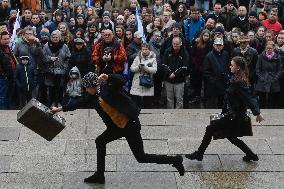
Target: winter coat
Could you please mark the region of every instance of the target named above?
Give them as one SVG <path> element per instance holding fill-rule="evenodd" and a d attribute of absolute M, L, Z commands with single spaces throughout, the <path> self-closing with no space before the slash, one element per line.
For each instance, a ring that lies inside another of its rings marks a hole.
<path fill-rule="evenodd" d="M 40 43 L 32 43 L 32 44 L 27 42 L 26 39 L 23 38 L 23 40 L 15 44 L 13 51 L 15 56 L 18 60 L 19 62 L 19 57 L 22 56 L 29 56 L 29 62 L 32 64 L 36 74 L 39 73 L 43 73 L 47 71 L 47 66 L 44 61 L 42 61 L 44 58 L 44 54 Z"/>
<path fill-rule="evenodd" d="M 247 17 L 243 20 L 242 20 L 238 17 L 236 17 L 236 18 L 232 20 L 231 24 L 231 28 L 237 27 L 241 29 L 241 33 L 242 32 L 246 34 L 248 32 L 249 26 L 248 18 Z"/>
<path fill-rule="evenodd" d="M 238 81 L 231 81 L 228 88 L 226 90 L 225 94 L 223 107 L 222 112 L 225 116 L 218 120 L 211 121 L 211 125 L 219 126 L 225 128 L 217 131 L 213 134 L 214 139 L 218 139 L 228 137 L 234 137 L 251 136 L 253 135 L 252 131 L 252 127 L 250 118 L 246 114 L 248 107 L 255 116 L 260 114 L 259 106 L 256 99 L 252 97 L 249 86 L 242 79 Z"/>
<path fill-rule="evenodd" d="M 36 77 L 34 71 L 33 65 L 30 63 L 28 63 L 25 65 L 21 63 L 20 63 L 16 65 L 15 78 L 15 82 L 17 87 L 22 91 L 31 91 L 35 88 L 37 81 L 36 82 Z"/>
<path fill-rule="evenodd" d="M 185 82 L 185 79 L 187 75 L 189 67 L 189 56 L 187 52 L 184 48 L 181 47 L 180 51 L 176 54 L 173 48 L 171 47 L 165 51 L 165 54 L 163 58 L 163 63 L 164 77 L 165 81 L 175 84 L 177 84 Z M 169 76 L 173 73 L 174 73 L 175 77 L 172 79 L 169 78 Z"/>
<path fill-rule="evenodd" d="M 51 42 L 48 42 L 48 43 L 44 45 L 43 50 L 45 56 L 45 60 L 48 65 L 48 72 L 52 74 L 58 74 L 63 75 L 67 73 L 68 72 L 69 64 L 69 60 L 71 56 L 70 50 L 66 44 L 62 44 L 64 45 L 57 51 L 59 52 L 54 53 L 50 50 L 49 43 Z M 56 57 L 59 58 L 55 61 L 53 61 L 52 62 L 51 57 Z"/>
<path fill-rule="evenodd" d="M 228 31 L 228 32 L 232 30 L 231 26 L 232 22 L 232 20 L 234 20 L 237 16 L 237 8 L 236 10 L 235 6 L 231 12 L 227 12 L 227 7 L 225 7 L 224 6 L 223 11 L 219 17 L 220 17 L 219 22 L 221 22 L 224 26 L 226 31 Z"/>
<path fill-rule="evenodd" d="M 122 42 L 119 42 L 114 39 L 112 43 L 113 45 L 113 49 L 111 54 L 112 58 L 108 63 L 104 62 L 103 62 L 102 58 L 104 53 L 103 51 L 104 41 L 102 41 L 96 44 L 92 53 L 92 58 L 93 62 L 97 67 L 95 68 L 97 68 L 96 72 L 99 74 L 100 74 L 106 70 L 106 69 L 111 71 L 109 72 L 112 72 L 112 74 L 118 74 L 122 73 L 127 57 L 126 56 L 126 52 Z"/>
<path fill-rule="evenodd" d="M 275 54 L 270 61 L 268 59 L 265 54 L 265 50 L 263 53 L 259 55 L 258 60 L 256 67 L 256 71 L 257 81 L 255 86 L 255 90 L 259 92 L 262 92 L 275 93 L 280 91 L 280 88 L 279 79 L 281 75 L 281 59 L 278 52 L 275 52 Z"/>
<path fill-rule="evenodd" d="M 140 96 L 154 96 L 154 86 L 150 88 L 147 88 L 138 84 L 140 83 L 139 76 L 144 75 L 142 74 L 149 75 L 152 77 L 153 80 L 153 74 L 155 74 L 157 70 L 157 66 L 156 55 L 155 56 L 154 52 L 150 51 L 150 54 L 146 57 L 142 56 L 141 52 L 139 52 L 139 53 L 134 60 L 133 63 L 130 68 L 131 70 L 134 74 L 131 87 L 130 94 Z M 139 66 L 140 64 L 144 64 L 145 72 L 139 70 Z"/>
<path fill-rule="evenodd" d="M 95 66 L 92 64 L 90 52 L 88 48 L 86 47 L 82 47 L 84 48 L 79 51 L 77 50 L 72 51 L 70 60 L 69 64 L 69 68 L 72 68 L 76 66 L 79 70 L 82 76 L 83 76 L 89 72 L 94 72 L 95 70 Z"/>
<path fill-rule="evenodd" d="M 203 63 L 203 70 L 205 90 L 205 96 L 210 96 L 223 95 L 225 91 L 228 81 L 229 78 L 228 75 L 230 72 L 230 68 L 229 70 L 230 64 L 230 59 L 229 54 L 225 51 L 221 51 L 223 52 L 219 53 L 214 50 L 211 50 L 206 56 Z"/>
<path fill-rule="evenodd" d="M 198 20 L 194 20 L 190 18 L 186 19 L 184 22 L 184 29 L 185 35 L 184 35 L 187 41 L 191 44 L 192 44 L 193 40 L 199 36 L 196 35 L 198 35 L 200 31 L 204 28 L 205 24 L 205 22 L 203 18 L 201 16 Z"/>
<path fill-rule="evenodd" d="M 81 75 L 79 70 L 76 66 L 72 68 L 69 73 L 69 78 L 71 78 L 70 77 L 72 73 L 76 73 L 78 74 L 78 78 L 76 79 L 69 79 L 69 81 L 68 81 L 67 85 L 66 92 L 69 97 L 80 97 L 82 94 L 82 86 Z"/>
<path fill-rule="evenodd" d="M 127 61 L 129 65 L 130 66 L 131 66 L 134 60 L 138 54 L 141 49 L 141 45 L 139 45 L 134 41 L 132 41 L 126 50 L 127 57 Z"/>
<path fill-rule="evenodd" d="M 258 55 L 257 51 L 253 48 L 249 47 L 247 51 L 243 54 L 242 55 L 241 50 L 238 46 L 238 48 L 235 48 L 232 53 L 232 57 L 239 56 L 244 57 L 246 59 L 248 68 L 249 70 L 249 78 L 250 84 L 254 84 L 254 82 L 256 78 L 256 64 L 258 60 Z"/>

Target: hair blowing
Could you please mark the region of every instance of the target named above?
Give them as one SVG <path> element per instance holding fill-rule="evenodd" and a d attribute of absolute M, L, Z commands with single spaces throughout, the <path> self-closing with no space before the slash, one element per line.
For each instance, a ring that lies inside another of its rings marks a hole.
<path fill-rule="evenodd" d="M 232 58 L 233 61 L 240 69 L 237 73 L 233 75 L 232 81 L 239 81 L 243 80 L 244 81 L 248 84 L 249 84 L 249 73 L 247 65 L 247 63 L 244 57 L 238 56 Z"/>

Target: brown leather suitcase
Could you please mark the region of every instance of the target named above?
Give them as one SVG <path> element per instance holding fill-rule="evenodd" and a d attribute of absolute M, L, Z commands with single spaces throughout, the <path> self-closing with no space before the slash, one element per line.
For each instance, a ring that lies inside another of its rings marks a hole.
<path fill-rule="evenodd" d="M 61 116 L 57 114 L 53 114 L 48 107 L 47 107 L 35 99 L 31 99 L 23 108 L 23 109 L 18 112 L 17 117 L 17 121 L 19 122 L 44 138 L 49 141 L 50 141 L 65 128 L 65 119 Z"/>

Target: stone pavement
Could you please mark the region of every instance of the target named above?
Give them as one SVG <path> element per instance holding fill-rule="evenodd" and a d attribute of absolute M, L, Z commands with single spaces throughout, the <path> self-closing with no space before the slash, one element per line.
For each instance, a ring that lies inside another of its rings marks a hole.
<path fill-rule="evenodd" d="M 155 189 L 210 188 L 214 189 L 233 188 L 284 188 L 284 110 L 262 110 L 265 120 L 262 125 L 254 123 L 254 137 L 242 137 L 260 157 L 259 163 L 246 163 L 242 161 L 243 154 L 239 149 L 232 145 L 226 140 L 214 140 L 206 152 L 204 160 L 200 162 L 184 159 L 184 164 L 186 171 L 186 175 L 181 178 L 173 167 L 167 165 L 147 164 L 137 163 L 124 139 L 112 142 L 107 146 L 106 169 L 106 185 L 95 185 L 83 183 L 83 179 L 96 170 L 96 155 L 95 138 L 104 130 L 105 126 L 94 110 L 78 110 L 61 114 L 67 119 L 67 127 L 50 143 L 20 124 L 16 120 L 17 111 L 0 111 L 0 189 L 62 188 L 71 189 L 109 188 L 118 189 Z M 140 116 L 142 127 L 141 133 L 144 140 L 145 151 L 149 153 L 167 154 L 172 155 L 189 153 L 194 151 L 200 143 L 211 113 L 220 112 L 216 110 L 164 110 L 143 110 Z"/>

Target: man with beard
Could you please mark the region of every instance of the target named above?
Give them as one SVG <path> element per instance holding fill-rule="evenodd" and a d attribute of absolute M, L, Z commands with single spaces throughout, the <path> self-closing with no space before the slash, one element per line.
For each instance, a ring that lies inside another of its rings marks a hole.
<path fill-rule="evenodd" d="M 272 9 L 268 19 L 262 21 L 261 23 L 267 30 L 271 30 L 275 32 L 275 34 L 277 34 L 283 29 L 281 24 L 277 21 L 278 15 L 277 9 Z"/>

